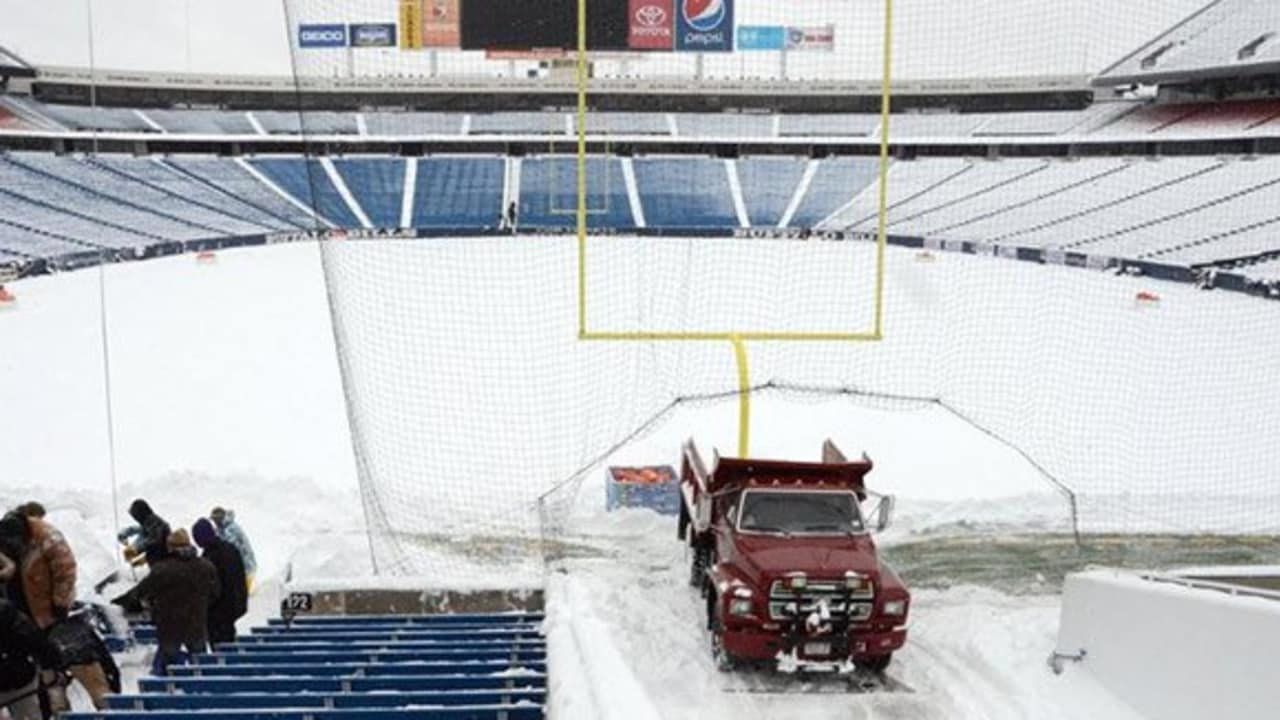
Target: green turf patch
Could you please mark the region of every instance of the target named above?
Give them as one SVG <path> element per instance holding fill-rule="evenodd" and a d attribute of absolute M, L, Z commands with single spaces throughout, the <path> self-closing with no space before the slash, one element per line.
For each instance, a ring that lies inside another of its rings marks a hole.
<path fill-rule="evenodd" d="M 910 587 L 941 588 L 965 584 L 987 586 L 1017 594 L 1060 592 L 1066 574 L 1095 566 L 1148 570 L 1160 570 L 1183 566 L 1222 565 L 1280 565 L 1280 536 L 1258 536 L 1095 535 L 1083 537 L 1078 546 L 1073 536 L 1065 534 L 972 536 L 940 538 L 906 542 L 882 547 L 883 555 Z"/>

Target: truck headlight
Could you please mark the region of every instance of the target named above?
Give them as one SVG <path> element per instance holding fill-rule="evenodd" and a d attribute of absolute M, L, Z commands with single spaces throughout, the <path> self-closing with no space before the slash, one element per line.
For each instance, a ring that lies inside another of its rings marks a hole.
<path fill-rule="evenodd" d="M 752 602 L 750 599 L 736 598 L 729 603 L 729 613 L 734 616 L 748 616 L 752 614 Z"/>
<path fill-rule="evenodd" d="M 845 587 L 848 592 L 868 592 L 872 590 L 871 585 L 871 579 L 867 576 L 859 573 L 849 572 L 845 576 Z"/>
<path fill-rule="evenodd" d="M 906 607 L 906 600 L 892 600 L 884 602 L 883 609 L 884 614 L 891 616 L 901 616 L 905 615 Z"/>

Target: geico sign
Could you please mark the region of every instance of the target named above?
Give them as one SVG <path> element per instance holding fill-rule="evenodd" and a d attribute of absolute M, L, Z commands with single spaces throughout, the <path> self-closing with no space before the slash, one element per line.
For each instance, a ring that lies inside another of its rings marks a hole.
<path fill-rule="evenodd" d="M 341 31 L 305 31 L 302 35 L 303 40 L 309 42 L 341 42 L 345 40 L 345 33 Z"/>
<path fill-rule="evenodd" d="M 328 25 L 324 26 L 304 26 L 299 29 L 299 45 L 306 47 L 339 47 L 347 45 L 347 32 L 345 26 L 335 25 Z"/>

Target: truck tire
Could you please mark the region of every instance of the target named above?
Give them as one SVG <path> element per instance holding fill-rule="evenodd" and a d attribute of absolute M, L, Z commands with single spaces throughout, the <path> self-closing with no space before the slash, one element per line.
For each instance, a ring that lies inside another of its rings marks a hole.
<path fill-rule="evenodd" d="M 689 583 L 691 587 L 695 587 L 705 591 L 707 586 L 706 577 L 706 571 L 710 564 L 710 549 L 704 545 L 691 540 L 690 550 L 691 557 Z"/>
<path fill-rule="evenodd" d="M 738 661 L 724 650 L 722 626 L 718 610 L 719 606 L 713 588 L 708 587 L 705 592 L 707 599 L 708 627 L 710 639 L 710 650 L 713 663 L 719 672 L 732 672 L 738 667 Z"/>
<path fill-rule="evenodd" d="M 878 674 L 884 672 L 890 664 L 893 654 L 887 653 L 885 654 L 871 657 L 863 660 L 856 664 L 867 671 Z"/>

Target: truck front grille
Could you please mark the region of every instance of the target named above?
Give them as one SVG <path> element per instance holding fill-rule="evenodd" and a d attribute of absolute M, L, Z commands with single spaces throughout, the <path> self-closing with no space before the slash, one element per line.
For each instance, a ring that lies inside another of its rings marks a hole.
<path fill-rule="evenodd" d="M 770 588 L 769 611 L 770 619 L 783 620 L 806 615 L 818 609 L 821 603 L 825 603 L 832 617 L 846 617 L 849 622 L 862 622 L 868 620 L 872 613 L 874 588 L 870 587 L 866 589 L 852 592 L 846 589 L 842 581 L 810 581 L 804 588 L 793 590 L 783 581 L 774 581 Z"/>

